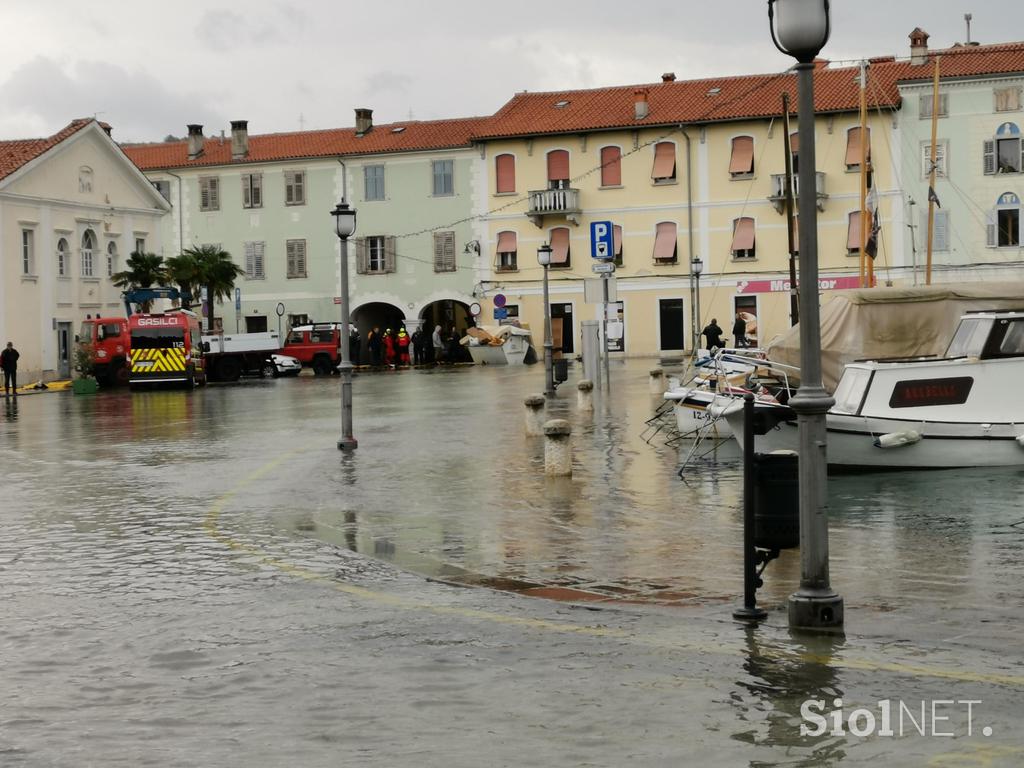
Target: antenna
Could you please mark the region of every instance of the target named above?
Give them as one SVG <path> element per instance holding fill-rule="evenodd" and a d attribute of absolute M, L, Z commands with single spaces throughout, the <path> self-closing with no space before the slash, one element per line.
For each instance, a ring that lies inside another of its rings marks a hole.
<path fill-rule="evenodd" d="M 971 36 L 971 29 L 972 13 L 964 13 L 964 19 L 966 23 L 966 45 L 972 45 Z"/>

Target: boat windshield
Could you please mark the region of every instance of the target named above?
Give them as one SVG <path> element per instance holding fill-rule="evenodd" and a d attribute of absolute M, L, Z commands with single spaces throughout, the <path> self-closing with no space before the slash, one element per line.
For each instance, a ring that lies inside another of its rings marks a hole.
<path fill-rule="evenodd" d="M 1024 355 L 1024 320 L 1014 320 L 1009 321 L 1007 330 L 1000 345 L 999 354 L 1010 356 L 1017 356 Z"/>
<path fill-rule="evenodd" d="M 946 352 L 946 357 L 980 357 L 994 320 L 990 318 L 977 317 L 979 318 L 965 318 L 961 320 L 956 332 Z"/>
<path fill-rule="evenodd" d="M 830 411 L 846 414 L 856 415 L 864 398 L 865 391 L 871 376 L 870 369 L 846 367 L 834 395 L 835 404 Z"/>

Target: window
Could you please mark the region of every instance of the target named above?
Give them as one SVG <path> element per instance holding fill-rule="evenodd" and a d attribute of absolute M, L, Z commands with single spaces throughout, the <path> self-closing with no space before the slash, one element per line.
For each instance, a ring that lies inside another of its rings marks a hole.
<path fill-rule="evenodd" d="M 740 136 L 732 139 L 732 150 L 729 170 L 731 178 L 736 179 L 752 178 L 754 169 L 754 146 L 753 137 L 747 136 Z"/>
<path fill-rule="evenodd" d="M 264 259 L 265 243 L 261 241 L 248 241 L 244 243 L 245 265 L 245 274 L 247 279 L 265 279 L 265 263 Z"/>
<path fill-rule="evenodd" d="M 1021 107 L 1021 89 L 1018 85 L 1012 87 L 1000 88 L 994 89 L 994 108 L 996 112 L 1020 111 Z"/>
<path fill-rule="evenodd" d="M 847 254 L 851 256 L 859 255 L 861 242 L 861 211 L 857 210 L 848 214 L 848 227 Z"/>
<path fill-rule="evenodd" d="M 502 154 L 497 156 L 495 160 L 496 172 L 496 194 L 501 194 L 514 193 L 516 188 L 515 177 L 515 157 L 511 154 Z"/>
<path fill-rule="evenodd" d="M 663 263 L 676 263 L 677 259 L 677 226 L 675 222 L 659 222 L 656 227 L 656 235 L 653 254 L 654 262 Z"/>
<path fill-rule="evenodd" d="M 169 202 L 170 200 L 170 180 L 158 180 L 152 182 L 153 185 L 162 196 Z"/>
<path fill-rule="evenodd" d="M 944 210 L 934 210 L 932 251 L 945 252 L 950 250 L 949 223 L 949 212 Z M 927 210 L 920 211 L 920 221 L 921 225 L 920 229 L 927 239 L 928 225 L 928 215 Z"/>
<path fill-rule="evenodd" d="M 623 266 L 623 238 L 622 227 L 619 225 L 613 225 L 613 242 L 614 262 L 616 266 Z"/>
<path fill-rule="evenodd" d="M 922 119 L 931 119 L 933 107 L 933 94 L 929 92 L 920 95 L 919 100 L 919 117 Z M 948 94 L 939 93 L 939 108 L 938 117 L 944 117 L 948 115 Z"/>
<path fill-rule="evenodd" d="M 755 222 L 753 218 L 747 217 L 741 217 L 733 221 L 733 237 L 731 247 L 732 257 L 736 259 L 755 259 Z"/>
<path fill-rule="evenodd" d="M 287 314 L 287 324 L 289 328 L 293 328 L 305 325 L 309 323 L 309 319 L 308 314 L 302 313 L 298 314 Z M 289 332 L 288 343 L 303 343 L 304 340 L 302 332 L 293 332 Z"/>
<path fill-rule="evenodd" d="M 660 142 L 655 145 L 655 152 L 652 173 L 652 178 L 655 183 L 668 183 L 676 180 L 676 163 L 675 144 L 671 142 Z"/>
<path fill-rule="evenodd" d="M 1022 147 L 1020 131 L 1016 124 L 1008 122 L 998 126 L 994 139 L 983 141 L 983 172 L 988 175 L 998 173 L 1019 173 L 1024 167 L 1022 160 Z"/>
<path fill-rule="evenodd" d="M 94 277 L 93 255 L 96 243 L 96 239 L 92 230 L 86 230 L 83 234 L 81 244 L 81 273 L 82 277 Z"/>
<path fill-rule="evenodd" d="M 443 231 L 433 233 L 434 245 L 434 272 L 452 272 L 456 271 L 455 236 L 455 231 Z"/>
<path fill-rule="evenodd" d="M 792 161 L 792 169 L 794 176 L 799 173 L 799 136 L 798 132 L 795 132 L 790 135 L 790 150 Z"/>
<path fill-rule="evenodd" d="M 396 257 L 395 248 L 396 238 L 392 236 L 368 236 L 361 238 L 356 238 L 357 268 L 358 274 L 377 274 L 392 273 L 396 271 Z"/>
<path fill-rule="evenodd" d="M 560 227 L 551 230 L 549 240 L 552 250 L 550 266 L 554 268 L 567 268 L 571 266 L 570 232 L 568 228 L 564 227 Z"/>
<path fill-rule="evenodd" d="M 115 241 L 108 242 L 107 251 L 107 277 L 111 277 L 117 270 L 117 247 Z"/>
<path fill-rule="evenodd" d="M 242 189 L 243 208 L 262 208 L 262 174 L 241 174 Z"/>
<path fill-rule="evenodd" d="M 454 194 L 454 160 L 440 160 L 432 162 L 433 188 L 433 196 L 450 196 Z"/>
<path fill-rule="evenodd" d="M 548 189 L 565 189 L 569 188 L 570 180 L 570 172 L 569 153 L 565 150 L 553 150 L 547 154 Z"/>
<path fill-rule="evenodd" d="M 146 252 L 146 243 L 145 238 L 136 238 L 134 252 L 142 254 Z"/>
<path fill-rule="evenodd" d="M 385 199 L 384 165 L 371 165 L 369 166 L 364 166 L 364 199 L 368 201 L 381 201 Z"/>
<path fill-rule="evenodd" d="M 219 211 L 219 177 L 200 177 L 199 181 L 200 189 L 200 210 L 205 211 Z"/>
<path fill-rule="evenodd" d="M 948 141 L 939 141 L 936 145 L 936 177 L 945 178 L 947 174 L 947 163 Z M 923 179 L 929 178 L 931 167 L 931 147 L 930 143 L 923 143 L 921 146 L 922 176 Z"/>
<path fill-rule="evenodd" d="M 30 229 L 22 229 L 22 275 L 35 275 L 34 254 L 34 231 Z"/>
<path fill-rule="evenodd" d="M 845 162 L 848 171 L 860 171 L 862 151 L 862 140 L 861 129 L 859 126 L 847 130 L 847 148 Z M 868 128 L 865 137 L 867 145 L 865 148 L 867 161 L 870 167 L 871 154 L 870 139 L 870 128 Z"/>
<path fill-rule="evenodd" d="M 306 247 L 306 239 L 293 239 L 291 240 L 286 240 L 286 262 L 287 278 L 303 278 L 307 277 Z"/>
<path fill-rule="evenodd" d="M 63 278 L 70 277 L 69 252 L 69 248 L 67 240 L 63 237 L 59 239 L 57 246 L 57 276 Z"/>
<path fill-rule="evenodd" d="M 608 146 L 602 148 L 600 157 L 601 161 L 601 187 L 614 187 L 621 186 L 621 149 L 617 146 Z"/>
<path fill-rule="evenodd" d="M 517 233 L 513 231 L 503 231 L 498 234 L 498 242 L 496 251 L 497 255 L 495 267 L 497 271 L 513 271 L 517 270 Z"/>
<path fill-rule="evenodd" d="M 1010 191 L 1000 196 L 994 209 L 989 214 L 987 224 L 987 246 L 992 247 L 1020 247 L 1020 200 L 1018 196 Z"/>
<path fill-rule="evenodd" d="M 285 205 L 304 205 L 306 201 L 305 196 L 305 171 L 284 171 L 285 189 Z"/>

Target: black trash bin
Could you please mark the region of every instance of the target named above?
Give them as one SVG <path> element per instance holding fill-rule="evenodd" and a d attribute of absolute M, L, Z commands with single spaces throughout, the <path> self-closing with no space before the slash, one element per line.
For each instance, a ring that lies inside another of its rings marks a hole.
<path fill-rule="evenodd" d="M 553 375 L 555 382 L 560 383 L 567 381 L 568 377 L 568 359 L 564 358 L 553 359 Z"/>
<path fill-rule="evenodd" d="M 799 501 L 798 456 L 790 451 L 766 454 L 754 453 L 754 547 L 766 549 L 789 549 L 799 547 Z"/>

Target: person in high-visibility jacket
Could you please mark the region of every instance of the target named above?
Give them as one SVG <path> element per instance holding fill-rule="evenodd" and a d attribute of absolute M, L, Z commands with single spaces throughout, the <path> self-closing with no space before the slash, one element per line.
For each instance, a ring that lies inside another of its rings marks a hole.
<path fill-rule="evenodd" d="M 397 337 L 398 357 L 398 364 L 404 366 L 410 366 L 410 357 L 409 352 L 410 338 L 404 326 L 399 329 Z"/>
<path fill-rule="evenodd" d="M 395 338 L 392 329 L 388 328 L 385 332 L 383 339 L 385 362 L 388 366 L 394 367 L 396 358 L 396 351 Z"/>

